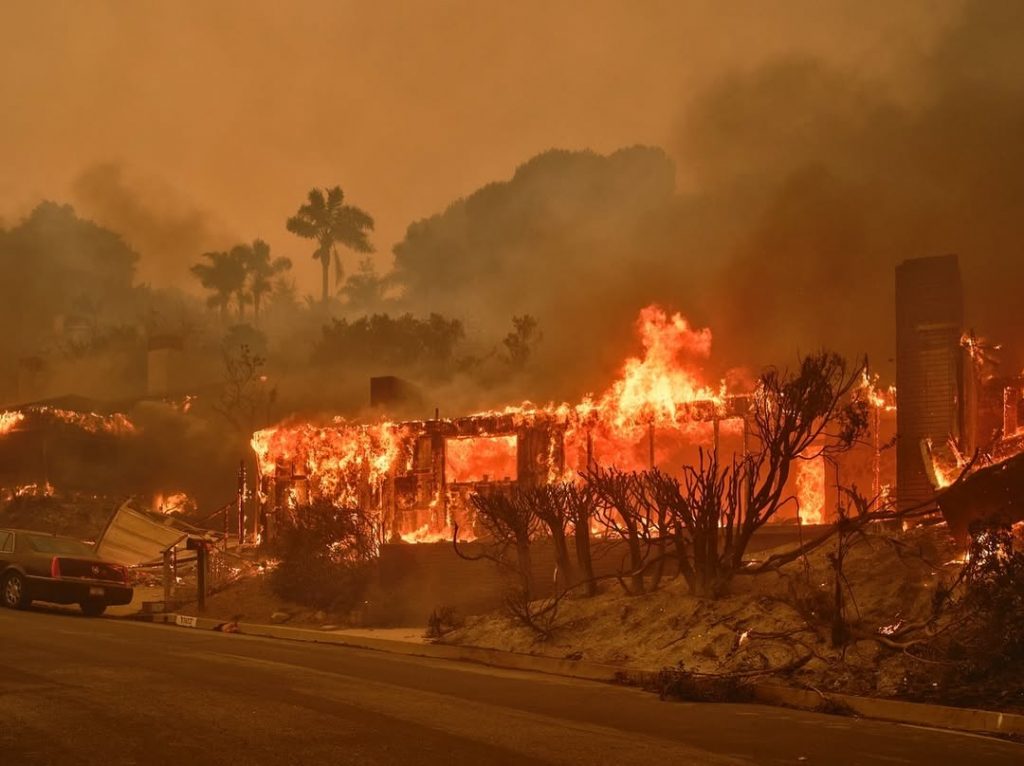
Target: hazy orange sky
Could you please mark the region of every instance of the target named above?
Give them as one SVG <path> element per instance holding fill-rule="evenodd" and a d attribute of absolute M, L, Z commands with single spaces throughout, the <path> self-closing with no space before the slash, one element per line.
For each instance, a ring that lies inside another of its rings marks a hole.
<path fill-rule="evenodd" d="M 669 151 L 693 93 L 731 71 L 747 69 L 777 55 L 808 53 L 899 82 L 907 59 L 921 53 L 955 15 L 960 3 L 874 0 L 679 1 L 355 2 L 247 0 L 243 2 L 6 2 L 0 8 L 0 219 L 9 226 L 43 197 L 70 201 L 85 213 L 126 233 L 143 255 L 140 276 L 157 283 L 188 284 L 187 266 L 200 250 L 261 236 L 294 260 L 301 289 L 315 292 L 319 273 L 304 244 L 285 232 L 282 224 L 312 185 L 341 184 L 351 200 L 378 219 L 374 240 L 382 266 L 409 223 L 490 181 L 510 176 L 516 165 L 548 147 L 589 148 L 602 152 L 637 143 L 664 145 Z M 124 211 L 115 196 L 99 200 L 74 183 L 84 170 L 113 162 L 139 208 Z M 681 185 L 686 183 L 686 157 L 677 157 Z M 146 215 L 167 223 L 147 227 Z"/>

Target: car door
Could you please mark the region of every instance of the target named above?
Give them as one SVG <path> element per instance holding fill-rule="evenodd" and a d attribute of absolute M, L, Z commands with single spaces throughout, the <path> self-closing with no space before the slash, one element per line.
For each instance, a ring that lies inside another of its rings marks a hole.
<path fill-rule="evenodd" d="M 3 571 L 12 561 L 14 552 L 15 538 L 14 533 L 6 530 L 0 530 L 0 571 Z"/>

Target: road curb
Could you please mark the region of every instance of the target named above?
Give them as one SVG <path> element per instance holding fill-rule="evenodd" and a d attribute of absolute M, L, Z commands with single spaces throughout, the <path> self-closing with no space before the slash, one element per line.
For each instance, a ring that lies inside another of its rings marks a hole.
<path fill-rule="evenodd" d="M 226 623 L 222 620 L 173 614 L 155 615 L 146 621 L 207 630 L 223 630 L 226 625 L 232 626 L 226 631 L 244 635 L 329 644 L 374 650 L 403 655 L 470 662 L 508 669 L 539 672 L 588 680 L 611 682 L 623 678 L 623 669 L 591 662 L 519 654 L 492 649 L 441 644 L 424 644 L 284 626 L 241 623 Z"/>
<path fill-rule="evenodd" d="M 276 625 L 229 623 L 209 618 L 172 614 L 145 616 L 146 621 L 204 630 L 223 630 L 244 635 L 329 644 L 381 651 L 396 654 L 476 663 L 506 669 L 536 672 L 602 682 L 625 682 L 642 685 L 657 674 L 656 670 L 619 667 L 590 662 L 520 654 L 493 649 L 442 644 L 424 644 Z M 895 700 L 863 697 L 804 689 L 763 682 L 752 686 L 755 699 L 762 704 L 778 705 L 819 712 L 847 711 L 858 716 L 877 720 L 984 734 L 1024 736 L 1024 715 Z"/>

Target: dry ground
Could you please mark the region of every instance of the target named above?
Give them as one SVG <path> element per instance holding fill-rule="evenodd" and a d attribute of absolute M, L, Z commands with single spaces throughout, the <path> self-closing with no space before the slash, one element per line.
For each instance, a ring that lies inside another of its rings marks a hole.
<path fill-rule="evenodd" d="M 790 677 L 796 683 L 848 693 L 889 696 L 899 693 L 909 658 L 872 640 L 857 640 L 842 651 L 830 647 L 827 613 L 832 596 L 833 572 L 826 555 L 834 546 L 828 545 L 775 574 L 737 578 L 730 595 L 714 601 L 690 597 L 682 580 L 672 580 L 656 592 L 637 597 L 627 596 L 613 582 L 594 598 L 566 600 L 560 605 L 554 634 L 546 640 L 500 613 L 468 618 L 462 627 L 444 637 L 448 642 L 649 669 L 676 668 L 705 673 L 755 673 L 811 657 Z M 867 633 L 927 616 L 938 583 L 954 579 L 960 568 L 943 526 L 871 537 L 853 548 L 846 562 L 848 619 Z"/>

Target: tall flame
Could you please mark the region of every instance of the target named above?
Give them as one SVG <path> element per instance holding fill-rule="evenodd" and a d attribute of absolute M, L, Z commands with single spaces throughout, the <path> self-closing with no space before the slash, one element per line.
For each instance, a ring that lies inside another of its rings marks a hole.
<path fill-rule="evenodd" d="M 694 330 L 680 313 L 669 316 L 658 306 L 648 306 L 641 311 L 637 321 L 637 328 L 644 350 L 642 358 L 627 358 L 620 378 L 612 384 L 597 405 L 606 420 L 618 428 L 653 422 L 657 425 L 675 425 L 686 419 L 680 405 L 696 401 L 720 401 L 723 392 L 713 390 L 700 382 L 694 362 L 708 358 L 711 350 L 711 333 L 709 329 Z"/>
<path fill-rule="evenodd" d="M 802 524 L 822 524 L 825 520 L 826 492 L 826 474 L 824 457 L 818 456 L 797 462 L 796 494 L 799 505 L 799 516 Z"/>

